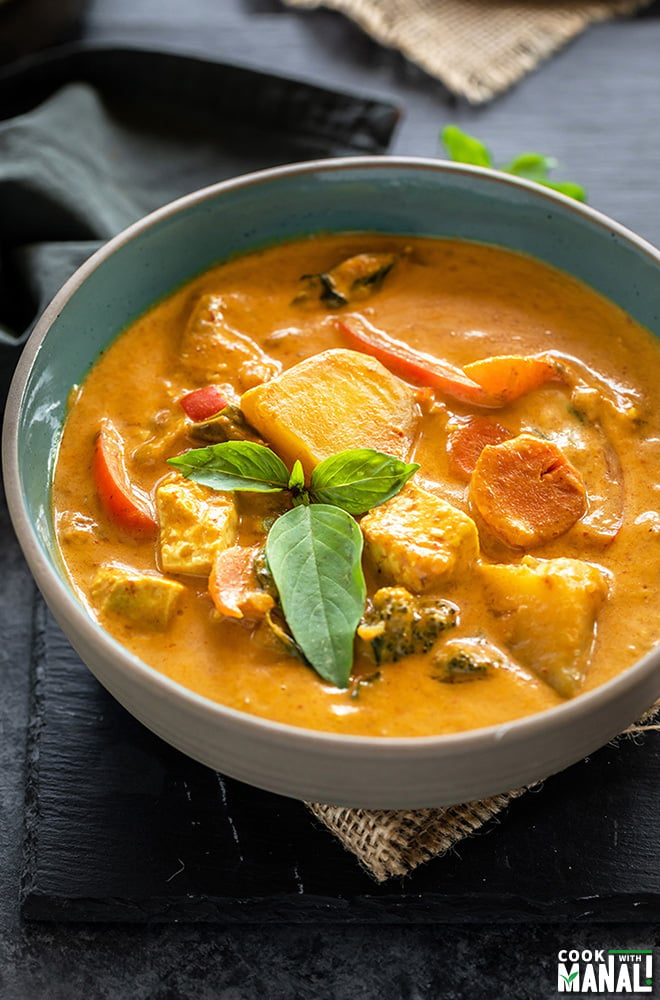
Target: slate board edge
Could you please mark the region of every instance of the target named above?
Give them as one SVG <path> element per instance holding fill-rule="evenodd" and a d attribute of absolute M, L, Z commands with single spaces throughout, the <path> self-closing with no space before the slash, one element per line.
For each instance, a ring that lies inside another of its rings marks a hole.
<path fill-rule="evenodd" d="M 30 673 L 29 696 L 31 700 L 26 740 L 23 861 L 19 891 L 20 908 L 23 913 L 34 889 L 38 850 L 39 818 L 39 789 L 40 739 L 44 718 L 44 680 L 46 665 L 46 606 L 36 588 L 33 603 L 33 628 L 32 655 L 29 667 Z"/>
<path fill-rule="evenodd" d="M 203 897 L 187 901 L 184 914 L 171 899 L 113 899 L 62 898 L 29 891 L 23 901 L 22 914 L 26 920 L 80 923 L 214 923 L 232 925 L 303 923 L 326 924 L 460 924 L 464 925 L 497 924 L 647 924 L 660 922 L 660 901 L 654 894 L 645 898 L 620 895 L 609 898 L 564 900 L 558 913 L 555 903 L 552 912 L 537 901 L 512 897 L 504 902 L 500 897 L 481 899 L 479 913 L 475 912 L 473 898 L 452 898 L 430 893 L 418 898 L 389 896 L 324 899 L 312 896 L 301 896 L 296 900 L 295 915 L 288 895 L 238 899 Z"/>

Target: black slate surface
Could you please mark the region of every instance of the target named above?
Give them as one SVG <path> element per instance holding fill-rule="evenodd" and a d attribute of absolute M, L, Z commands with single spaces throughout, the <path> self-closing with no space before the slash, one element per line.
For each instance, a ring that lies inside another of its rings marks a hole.
<path fill-rule="evenodd" d="M 621 739 L 511 804 L 506 813 L 444 857 L 431 861 L 406 878 L 376 884 L 300 802 L 264 792 L 218 774 L 166 745 L 127 714 L 101 687 L 80 661 L 39 599 L 36 606 L 32 720 L 30 730 L 25 871 L 23 876 L 22 905 L 25 918 L 82 921 L 348 922 L 613 921 L 660 921 L 660 871 L 657 864 L 658 817 L 660 813 L 660 732 Z"/>

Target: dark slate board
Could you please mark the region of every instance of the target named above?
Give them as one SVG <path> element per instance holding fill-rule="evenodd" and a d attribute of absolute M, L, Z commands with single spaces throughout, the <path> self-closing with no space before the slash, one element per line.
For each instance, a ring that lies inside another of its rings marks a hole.
<path fill-rule="evenodd" d="M 648 922 L 660 920 L 660 732 L 620 740 L 512 803 L 506 813 L 443 858 L 436 858 L 408 877 L 377 885 L 300 802 L 261 791 L 221 776 L 170 748 L 134 720 L 105 692 L 78 659 L 39 599 L 36 607 L 33 706 L 30 734 L 22 911 L 27 919 L 84 921 L 351 922 L 411 922 L 567 921 Z"/>

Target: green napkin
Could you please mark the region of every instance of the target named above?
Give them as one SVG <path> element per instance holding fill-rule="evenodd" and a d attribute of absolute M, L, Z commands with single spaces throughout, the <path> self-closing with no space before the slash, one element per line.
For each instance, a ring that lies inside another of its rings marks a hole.
<path fill-rule="evenodd" d="M 15 346 L 23 342 L 33 322 L 61 285 L 97 246 L 146 213 L 179 196 L 231 176 L 277 164 L 334 155 L 381 152 L 386 149 L 399 113 L 393 106 L 368 98 L 330 91 L 302 82 L 242 68 L 161 52 L 124 49 L 88 49 L 72 47 L 31 58 L 0 75 L 0 344 Z"/>

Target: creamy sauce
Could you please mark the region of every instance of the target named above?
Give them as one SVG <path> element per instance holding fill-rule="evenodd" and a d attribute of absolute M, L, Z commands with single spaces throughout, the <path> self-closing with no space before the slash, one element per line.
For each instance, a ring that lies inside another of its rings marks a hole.
<path fill-rule="evenodd" d="M 584 690 L 596 687 L 630 665 L 659 641 L 658 593 L 660 578 L 660 412 L 657 341 L 621 310 L 574 279 L 532 259 L 500 249 L 459 241 L 391 238 L 360 234 L 316 237 L 270 249 L 218 266 L 157 305 L 119 336 L 96 363 L 73 400 L 63 434 L 54 479 L 53 508 L 61 556 L 79 597 L 121 643 L 157 670 L 209 698 L 241 710 L 286 723 L 342 733 L 406 736 L 448 733 L 494 724 L 544 710 L 564 699 L 513 656 L 484 678 L 462 683 L 440 683 L 430 654 L 415 654 L 377 668 L 367 647 L 357 643 L 353 681 L 348 690 L 337 690 L 274 642 L 262 641 L 262 631 L 252 622 L 223 619 L 214 611 L 204 576 L 178 576 L 186 591 L 169 628 L 160 632 L 97 611 L 90 593 L 98 567 L 117 562 L 150 572 L 160 572 L 155 539 L 135 537 L 111 521 L 100 502 L 91 470 L 95 439 L 103 419 L 110 416 L 124 440 L 128 476 L 149 495 L 171 471 L 165 459 L 199 444 L 189 438 L 178 400 L 207 381 L 181 362 L 181 337 L 195 303 L 203 292 L 223 295 L 230 321 L 283 370 L 325 349 L 347 347 L 334 317 L 353 312 L 415 348 L 460 366 L 494 355 L 536 355 L 549 350 L 578 360 L 583 392 L 572 395 L 565 384 L 548 382 L 489 415 L 515 434 L 528 430 L 567 448 L 578 469 L 582 461 L 591 505 L 585 519 L 557 538 L 533 550 L 536 558 L 570 557 L 599 565 L 608 574 L 608 596 L 599 612 Z M 412 457 L 421 465 L 415 481 L 471 515 L 468 483 L 452 470 L 445 441 L 452 420 L 477 412 L 438 393 L 420 402 L 420 421 Z M 364 251 L 398 251 L 411 249 L 372 295 L 343 309 L 329 310 L 320 302 L 293 303 L 303 274 L 329 271 L 341 261 Z M 486 636 L 504 649 L 497 618 L 471 572 L 448 583 L 441 595 L 459 607 L 459 621 L 450 638 Z M 262 517 L 282 509 L 277 500 L 244 495 L 238 499 L 240 544 L 260 539 Z M 482 557 L 485 562 L 517 563 L 523 554 L 499 543 L 482 531 Z M 599 532 L 599 523 L 612 517 L 616 507 L 624 519 L 614 537 Z M 380 584 L 368 560 L 365 567 L 370 592 Z M 238 394 L 249 387 L 226 375 Z"/>

